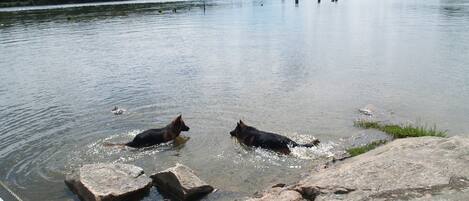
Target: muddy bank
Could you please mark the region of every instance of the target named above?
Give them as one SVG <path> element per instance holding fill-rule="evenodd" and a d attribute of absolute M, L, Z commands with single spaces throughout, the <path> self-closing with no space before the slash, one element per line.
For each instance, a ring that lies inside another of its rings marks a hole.
<path fill-rule="evenodd" d="M 404 200 L 435 199 L 435 196 L 443 197 L 447 200 L 455 200 L 459 198 L 468 196 L 467 189 L 469 189 L 469 159 L 469 138 L 456 136 L 450 138 L 428 137 L 398 139 L 361 155 L 330 165 L 320 170 L 311 172 L 309 176 L 294 184 L 268 189 L 263 193 L 250 199 L 251 201 L 272 200 L 354 200 Z"/>

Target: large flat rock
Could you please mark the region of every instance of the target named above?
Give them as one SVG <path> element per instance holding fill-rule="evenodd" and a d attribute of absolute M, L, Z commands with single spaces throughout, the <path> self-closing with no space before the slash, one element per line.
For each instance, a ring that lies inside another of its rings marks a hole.
<path fill-rule="evenodd" d="M 117 201 L 138 200 L 144 196 L 148 192 L 151 187 L 151 179 L 144 174 L 143 170 L 139 167 L 127 164 L 89 164 L 83 166 L 67 176 L 65 182 L 70 189 L 79 196 L 81 200 L 88 201 Z"/>
<path fill-rule="evenodd" d="M 430 200 L 435 196 L 446 194 L 451 198 L 445 200 L 457 200 L 458 195 L 467 193 L 469 186 L 469 138 L 464 137 L 439 138 L 435 137 L 414 138 L 399 139 L 361 155 L 349 159 L 325 169 L 313 173 L 308 177 L 298 183 L 276 191 L 296 191 L 309 200 L 404 200 L 417 199 Z M 271 188 L 259 200 L 275 193 Z M 283 200 L 297 200 L 295 198 Z"/>
<path fill-rule="evenodd" d="M 197 200 L 210 193 L 215 189 L 203 181 L 198 177 L 195 174 L 191 169 L 181 164 L 177 164 L 176 166 L 163 171 L 157 173 L 151 176 L 155 184 L 162 193 L 179 200 Z"/>

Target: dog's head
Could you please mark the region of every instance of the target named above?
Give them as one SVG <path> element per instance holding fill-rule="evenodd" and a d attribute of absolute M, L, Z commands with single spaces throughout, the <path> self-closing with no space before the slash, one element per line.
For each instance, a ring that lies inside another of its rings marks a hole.
<path fill-rule="evenodd" d="M 232 131 L 230 133 L 231 136 L 234 137 L 238 137 L 242 134 L 243 130 L 248 126 L 244 124 L 245 123 L 240 120 L 237 124 L 236 128 Z"/>
<path fill-rule="evenodd" d="M 174 120 L 173 120 L 172 124 L 172 128 L 177 132 L 185 131 L 189 131 L 190 128 L 189 127 L 185 125 L 184 121 L 182 120 L 182 116 L 180 115 Z"/>

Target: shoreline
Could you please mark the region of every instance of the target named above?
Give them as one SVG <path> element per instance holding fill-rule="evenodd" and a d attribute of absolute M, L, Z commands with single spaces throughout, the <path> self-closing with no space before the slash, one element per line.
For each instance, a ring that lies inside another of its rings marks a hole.
<path fill-rule="evenodd" d="M 82 3 L 56 4 L 37 5 L 29 6 L 1 7 L 0 5 L 0 14 L 19 13 L 23 12 L 27 13 L 32 12 L 47 12 L 52 10 L 60 12 L 73 12 L 84 9 L 88 9 L 94 11 L 101 11 L 126 10 L 130 11 L 134 9 L 141 8 L 146 8 L 150 6 L 155 6 L 150 9 L 159 11 L 163 11 L 175 9 L 189 9 L 192 7 L 202 7 L 204 6 L 203 2 L 191 0 L 185 1 L 178 0 L 170 1 L 140 1 L 124 0 L 110 1 L 104 0 L 106 1 L 101 1 Z M 206 2 L 206 6 L 213 5 Z"/>
<path fill-rule="evenodd" d="M 133 1 L 131 0 L 77 0 L 50 0 L 40 1 L 28 0 L 26 1 L 14 1 L 0 2 L 0 8 L 22 7 L 43 6 L 61 5 L 78 4 L 95 3 L 116 2 Z"/>
<path fill-rule="evenodd" d="M 469 170 L 465 167 L 469 166 L 469 161 L 467 157 L 466 148 L 469 144 L 469 137 L 454 136 L 447 138 L 426 136 L 398 139 L 358 156 L 348 158 L 342 161 L 326 164 L 323 169 L 308 172 L 308 176 L 301 180 L 289 185 L 276 185 L 249 199 L 249 201 L 289 201 L 312 200 L 381 200 L 396 199 L 400 200 L 445 198 L 451 200 L 459 196 L 463 197 L 468 195 L 469 183 Z"/>

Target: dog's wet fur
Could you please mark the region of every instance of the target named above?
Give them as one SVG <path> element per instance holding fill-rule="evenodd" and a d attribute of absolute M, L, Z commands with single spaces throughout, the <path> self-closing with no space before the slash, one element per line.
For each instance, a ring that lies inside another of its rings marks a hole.
<path fill-rule="evenodd" d="M 240 120 L 237 124 L 236 128 L 230 132 L 230 135 L 237 138 L 239 142 L 243 143 L 245 145 L 252 147 L 258 147 L 271 150 L 277 152 L 285 154 L 290 154 L 291 152 L 290 147 L 312 147 L 317 145 L 321 142 L 317 139 L 311 143 L 307 144 L 299 144 L 292 140 L 287 137 L 278 134 L 262 131 L 250 126 L 248 126 Z"/>
<path fill-rule="evenodd" d="M 108 143 L 104 146 L 111 146 L 116 145 L 127 146 L 135 148 L 140 148 L 147 147 L 164 143 L 171 141 L 178 137 L 182 131 L 189 131 L 189 127 L 185 125 L 184 120 L 183 122 L 182 118 L 180 114 L 179 116 L 166 126 L 162 128 L 152 129 L 147 130 L 135 136 L 133 140 L 127 143 L 123 144 L 112 144 Z"/>

